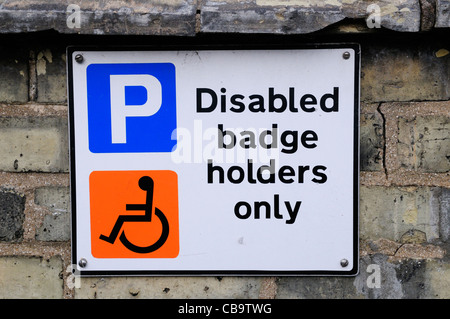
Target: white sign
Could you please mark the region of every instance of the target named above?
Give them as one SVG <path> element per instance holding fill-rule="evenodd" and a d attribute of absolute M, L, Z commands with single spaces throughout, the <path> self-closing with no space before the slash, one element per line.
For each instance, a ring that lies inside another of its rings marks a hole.
<path fill-rule="evenodd" d="M 73 261 L 82 275 L 244 274 L 255 275 L 354 275 L 358 272 L 359 104 L 359 45 L 323 45 L 296 49 L 218 50 L 174 50 L 68 48 L 72 197 Z"/>

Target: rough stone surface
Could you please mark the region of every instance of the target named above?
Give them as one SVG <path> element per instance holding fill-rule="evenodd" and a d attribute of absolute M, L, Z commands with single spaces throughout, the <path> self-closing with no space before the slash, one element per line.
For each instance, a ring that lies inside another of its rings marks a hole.
<path fill-rule="evenodd" d="M 423 31 L 427 31 L 432 30 L 434 26 L 436 21 L 436 0 L 420 0 L 421 14 L 421 30 Z"/>
<path fill-rule="evenodd" d="M 436 200 L 438 205 L 440 205 L 441 216 L 440 221 L 440 236 L 442 241 L 448 242 L 450 238 L 450 188 L 441 188 L 441 194 L 436 194 L 436 196 L 439 200 L 433 198 L 433 204 Z"/>
<path fill-rule="evenodd" d="M 438 116 L 419 116 L 412 119 L 402 118 L 397 119 L 399 128 L 397 150 L 398 154 L 398 159 L 402 168 L 426 172 L 450 172 L 450 117 Z"/>
<path fill-rule="evenodd" d="M 66 97 L 67 93 L 66 82 L 67 82 L 66 75 L 66 58 L 64 48 L 46 48 L 39 51 L 36 56 L 37 93 L 36 101 L 46 103 L 65 103 L 67 99 Z"/>
<path fill-rule="evenodd" d="M 242 2 L 230 0 L 218 2 L 207 0 L 201 11 L 201 32 L 223 32 L 272 33 L 285 34 L 308 33 L 313 32 L 344 19 L 345 15 L 337 8 L 325 8 L 318 6 L 315 8 L 306 8 L 293 5 L 289 7 L 289 1 L 283 5 L 276 1 L 272 4 L 265 2 L 259 4 L 258 1 Z"/>
<path fill-rule="evenodd" d="M 25 1 L 8 1 L 3 3 L 0 9 L 0 33 L 11 33 L 39 31 L 53 29 L 61 33 L 96 34 L 118 34 L 141 35 L 145 34 L 166 35 L 193 35 L 197 32 L 227 32 L 295 34 L 310 33 L 322 29 L 347 18 L 365 20 L 365 31 L 375 28 L 383 28 L 404 32 L 428 31 L 434 28 L 446 28 L 450 26 L 450 0 L 382 0 L 375 2 L 356 0 L 313 1 L 309 0 L 250 0 L 246 1 L 232 0 L 215 1 L 173 0 L 144 1 L 140 0 L 129 2 L 122 0 L 91 2 L 77 0 L 68 2 L 32 0 Z M 353 32 L 362 32 L 355 28 Z"/>
<path fill-rule="evenodd" d="M 63 270 L 61 258 L 55 257 L 46 260 L 38 257 L 0 257 L 0 298 L 5 299 L 28 299 L 32 298 L 47 299 L 60 299 L 63 295 L 63 281 L 61 274 Z"/>
<path fill-rule="evenodd" d="M 411 244 L 424 243 L 427 241 L 426 234 L 426 233 L 419 230 L 413 229 L 412 229 L 408 231 L 401 236 L 400 241 L 402 243 L 407 243 Z"/>
<path fill-rule="evenodd" d="M 123 277 L 99 278 L 81 278 L 80 288 L 75 290 L 75 297 L 79 299 L 125 298 L 167 298 L 171 299 L 198 298 L 206 298 L 247 299 L 258 299 L 262 278 L 248 277 L 141 277 Z"/>
<path fill-rule="evenodd" d="M 21 172 L 27 171 L 48 172 L 63 172 L 68 171 L 68 139 L 67 120 L 62 118 L 56 117 L 18 118 L 0 117 L 0 170 L 4 171 Z"/>
<path fill-rule="evenodd" d="M 360 169 L 363 171 L 379 171 L 383 169 L 383 151 L 384 147 L 383 126 L 384 125 L 382 116 L 377 111 L 376 113 L 366 114 L 360 114 Z"/>
<path fill-rule="evenodd" d="M 360 192 L 360 237 L 363 239 L 369 239 L 373 240 L 381 238 L 385 238 L 395 241 L 400 241 L 403 235 L 413 230 L 420 231 L 424 233 L 428 242 L 439 239 L 440 235 L 440 215 L 444 216 L 449 211 L 441 211 L 441 202 L 447 200 L 444 195 L 441 188 L 417 187 L 386 187 L 377 186 L 373 187 L 361 187 Z"/>
<path fill-rule="evenodd" d="M 278 283 L 278 290 L 276 298 L 279 299 L 334 299 L 357 298 L 363 297 L 357 294 L 353 285 L 354 278 L 350 277 L 280 277 Z"/>
<path fill-rule="evenodd" d="M 43 223 L 36 231 L 36 239 L 44 241 L 63 241 L 70 240 L 70 212 L 69 208 L 70 202 L 69 189 L 66 187 L 42 187 L 35 190 L 35 203 L 48 208 L 50 212 L 49 214 L 45 215 Z"/>
<path fill-rule="evenodd" d="M 140 35 L 145 34 L 168 35 L 192 35 L 195 31 L 195 18 L 196 8 L 194 0 L 165 0 L 151 1 L 137 0 L 130 2 L 122 0 L 100 1 L 85 1 L 77 0 L 68 2 L 56 0 L 45 1 L 36 0 L 10 1 L 3 2 L 0 8 L 0 33 L 13 33 L 49 30 L 53 29 L 62 33 L 97 34 L 125 34 Z"/>
<path fill-rule="evenodd" d="M 449 269 L 448 264 L 435 260 L 419 259 L 391 260 L 383 254 L 375 254 L 369 256 L 365 256 L 360 259 L 360 270 L 358 276 L 349 278 L 337 277 L 326 278 L 306 277 L 280 277 L 278 281 L 278 289 L 277 298 L 283 299 L 288 298 L 329 299 L 329 298 L 338 299 L 348 298 L 357 299 L 405 299 L 448 298 L 448 279 Z M 440 275 L 444 278 L 441 283 L 438 279 Z"/>
<path fill-rule="evenodd" d="M 425 278 L 425 282 L 430 284 L 424 284 L 424 287 L 427 292 L 427 297 L 431 299 L 450 299 L 450 264 L 441 261 L 435 260 L 427 261 L 427 272 Z"/>
<path fill-rule="evenodd" d="M 435 27 L 440 28 L 446 28 L 450 27 L 450 0 L 436 0 L 436 20 Z"/>
<path fill-rule="evenodd" d="M 449 294 L 448 290 L 450 267 L 442 261 L 421 259 L 416 260 L 410 259 L 406 260 L 390 261 L 388 257 L 381 254 L 370 255 L 360 258 L 360 273 L 355 277 L 346 278 L 340 277 L 323 278 L 309 277 L 279 277 L 277 298 L 283 299 L 294 298 L 323 299 L 340 299 L 345 298 L 360 299 L 446 299 Z"/>
<path fill-rule="evenodd" d="M 387 257 L 380 254 L 371 256 L 367 256 L 361 259 L 361 277 L 355 281 L 355 285 L 358 291 L 363 292 L 366 298 L 377 299 L 422 299 L 431 297 L 431 291 L 444 291 L 439 287 L 435 287 L 429 284 L 427 277 L 435 270 L 432 261 L 422 260 L 413 260 L 413 259 L 391 262 Z M 373 265 L 378 266 L 380 277 L 378 287 L 374 287 L 374 283 L 375 269 Z"/>
<path fill-rule="evenodd" d="M 0 241 L 17 241 L 21 239 L 23 234 L 23 223 L 24 219 L 25 197 L 15 193 L 12 191 L 4 190 L 0 190 Z"/>
<path fill-rule="evenodd" d="M 0 48 L 0 102 L 12 103 L 17 102 L 24 102 L 28 101 L 28 57 L 26 54 L 25 50 L 21 49 L 13 48 L 2 45 Z"/>
<path fill-rule="evenodd" d="M 450 59 L 446 56 L 440 57 L 436 56 L 436 51 L 444 47 L 438 44 L 418 44 L 414 46 L 396 45 L 388 46 L 372 45 L 362 48 L 361 68 L 361 101 L 376 102 L 403 101 L 446 100 L 450 99 L 450 72 Z"/>
<path fill-rule="evenodd" d="M 399 31 L 414 32 L 420 30 L 420 6 L 419 1 L 413 0 L 378 1 L 375 8 L 371 7 L 366 1 L 348 0 L 327 1 L 323 2 L 304 0 L 253 0 L 249 1 L 229 0 L 221 1 L 207 0 L 201 8 L 201 32 L 233 32 L 266 33 L 294 34 L 314 32 L 346 18 L 372 19 L 376 15 L 379 22 L 377 26 Z"/>

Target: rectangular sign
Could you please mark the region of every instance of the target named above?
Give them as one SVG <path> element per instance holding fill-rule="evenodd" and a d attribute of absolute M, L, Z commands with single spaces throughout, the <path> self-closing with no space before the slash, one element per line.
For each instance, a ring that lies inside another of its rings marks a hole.
<path fill-rule="evenodd" d="M 360 46 L 351 45 L 317 45 L 286 49 L 220 49 L 182 50 L 69 47 L 67 53 L 70 126 L 72 225 L 72 259 L 80 275 L 355 275 L 358 271 L 359 135 L 359 98 Z"/>

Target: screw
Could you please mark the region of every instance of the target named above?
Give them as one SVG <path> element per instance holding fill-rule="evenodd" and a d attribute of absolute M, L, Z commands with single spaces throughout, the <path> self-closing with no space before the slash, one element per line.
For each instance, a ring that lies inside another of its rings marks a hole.
<path fill-rule="evenodd" d="M 78 53 L 75 57 L 75 61 L 79 63 L 81 63 L 83 60 L 83 55 L 79 54 Z"/>
<path fill-rule="evenodd" d="M 344 267 L 348 266 L 349 262 L 347 259 L 342 259 L 340 262 L 341 266 Z"/>
<path fill-rule="evenodd" d="M 349 59 L 350 57 L 350 53 L 347 51 L 343 53 L 343 58 L 345 59 Z"/>
<path fill-rule="evenodd" d="M 87 264 L 87 260 L 85 258 L 81 258 L 78 263 L 78 264 L 81 268 L 85 268 Z"/>

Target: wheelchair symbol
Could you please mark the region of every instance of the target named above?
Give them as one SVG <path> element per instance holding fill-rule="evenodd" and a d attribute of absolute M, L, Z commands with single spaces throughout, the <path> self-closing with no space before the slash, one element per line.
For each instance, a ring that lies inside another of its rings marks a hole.
<path fill-rule="evenodd" d="M 109 236 L 100 235 L 100 239 L 112 244 L 114 243 L 122 227 L 125 222 L 152 222 L 153 197 L 154 187 L 154 182 L 152 178 L 148 176 L 144 176 L 139 179 L 138 183 L 141 190 L 147 191 L 145 204 L 126 204 L 126 211 L 145 211 L 145 215 L 119 215 Z M 123 229 L 119 239 L 123 245 L 130 250 L 137 253 L 149 253 L 155 251 L 165 244 L 169 234 L 169 224 L 167 218 L 159 209 L 155 207 L 155 214 L 160 220 L 162 224 L 162 232 L 160 238 L 154 243 L 148 246 L 143 247 L 135 245 L 128 240 Z"/>

